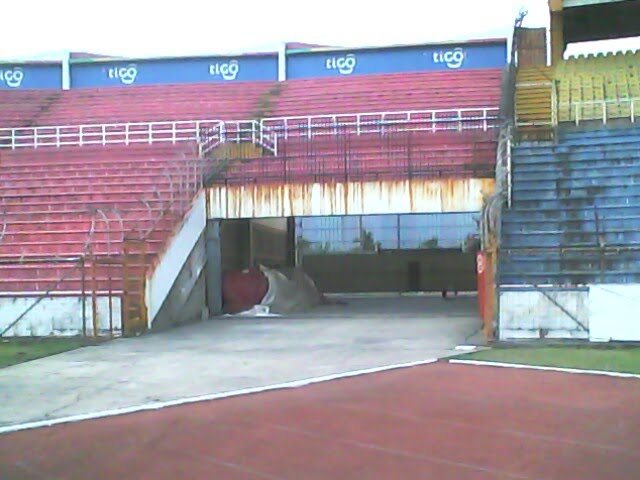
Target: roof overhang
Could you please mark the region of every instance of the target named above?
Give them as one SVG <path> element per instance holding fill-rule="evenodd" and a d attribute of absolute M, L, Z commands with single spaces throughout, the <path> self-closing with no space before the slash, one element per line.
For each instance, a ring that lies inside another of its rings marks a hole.
<path fill-rule="evenodd" d="M 549 0 L 549 9 L 553 18 L 562 15 L 562 35 L 564 44 L 589 41 L 605 40 L 640 36 L 640 0 Z"/>

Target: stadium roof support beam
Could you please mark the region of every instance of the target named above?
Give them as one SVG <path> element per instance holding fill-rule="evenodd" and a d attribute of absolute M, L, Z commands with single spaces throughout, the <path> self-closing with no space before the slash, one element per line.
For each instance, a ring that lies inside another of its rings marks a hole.
<path fill-rule="evenodd" d="M 628 37 L 640 36 L 640 0 L 549 0 L 549 6 L 551 21 L 551 54 L 553 63 L 561 60 L 567 44 L 588 41 L 604 40 Z"/>

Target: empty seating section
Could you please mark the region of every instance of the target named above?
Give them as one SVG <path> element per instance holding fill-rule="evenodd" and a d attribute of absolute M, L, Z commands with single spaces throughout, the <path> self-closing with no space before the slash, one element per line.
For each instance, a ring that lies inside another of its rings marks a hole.
<path fill-rule="evenodd" d="M 205 119 L 243 120 L 267 116 L 272 117 L 348 113 L 499 106 L 501 69 L 455 72 L 428 72 L 374 75 L 339 78 L 291 80 L 276 88 L 274 82 L 243 82 L 231 84 L 218 83 L 186 85 L 140 86 L 121 88 L 91 88 L 57 92 L 32 91 L 0 93 L 0 103 L 3 107 L 2 126 L 41 125 L 39 126 Z M 268 111 L 264 111 L 264 103 L 270 103 Z"/>
<path fill-rule="evenodd" d="M 451 72 L 430 72 L 372 75 L 349 77 L 292 80 L 287 82 L 270 116 L 277 117 L 348 113 L 460 108 L 498 106 L 500 102 L 502 70 L 498 69 Z"/>
<path fill-rule="evenodd" d="M 221 183 L 262 183 L 360 181 L 388 179 L 398 180 L 416 176 L 470 178 L 491 178 L 494 174 L 496 147 L 496 134 L 494 130 L 485 131 L 473 131 L 432 133 L 426 132 L 399 132 L 381 135 L 374 134 L 330 136 L 319 136 L 309 140 L 303 137 L 297 137 L 281 142 L 277 157 L 261 157 L 232 164 L 215 181 Z"/>
<path fill-rule="evenodd" d="M 146 243 L 149 253 L 156 253 L 180 219 L 196 187 L 192 184 L 195 161 L 193 145 L 159 145 L 76 147 L 0 150 L 0 220 L 4 225 L 4 235 L 0 244 L 0 260 L 79 256 L 88 253 L 100 256 L 122 253 L 124 235 L 143 237 L 148 234 Z M 0 291 L 29 291 L 47 288 L 65 265 L 48 268 L 13 263 L 1 265 Z M 64 290 L 79 290 L 79 272 L 67 280 Z"/>
<path fill-rule="evenodd" d="M 559 64 L 556 68 L 559 110 L 559 121 L 587 120 L 592 119 L 631 117 L 631 104 L 630 99 L 639 99 L 635 106 L 640 108 L 640 53 L 635 52 L 613 54 L 571 58 Z M 640 112 L 634 113 L 640 117 Z"/>
<path fill-rule="evenodd" d="M 243 82 L 234 84 L 222 84 L 218 83 L 189 85 L 138 86 L 123 88 L 96 88 L 72 90 L 64 93 L 64 97 L 45 113 L 38 118 L 38 125 L 54 125 L 104 123 L 144 122 L 172 120 L 221 119 L 244 119 L 251 118 L 260 99 L 273 84 L 269 82 Z"/>
<path fill-rule="evenodd" d="M 581 56 L 562 61 L 553 67 L 531 67 L 519 69 L 517 77 L 515 105 L 517 124 L 522 128 L 526 128 L 560 122 L 574 122 L 584 120 L 604 120 L 622 118 L 640 117 L 640 52 L 621 52 L 616 54 Z M 556 119 L 552 118 L 552 107 L 557 109 Z"/>
<path fill-rule="evenodd" d="M 195 142 L 54 146 L 11 148 L 5 137 L 0 156 L 0 293 L 45 291 L 66 275 L 56 290 L 77 291 L 82 289 L 80 273 L 64 262 L 38 263 L 39 259 L 73 257 L 89 253 L 103 258 L 122 253 L 125 235 L 144 239 L 150 259 L 163 247 L 197 189 L 196 175 L 202 173 L 201 162 Z M 376 75 L 326 79 L 293 80 L 278 84 L 271 82 L 221 84 L 175 85 L 57 91 L 0 91 L 1 127 L 23 127 L 104 124 L 206 119 L 239 120 L 309 115 L 439 109 L 494 108 L 494 116 L 500 101 L 501 69 L 487 70 Z M 310 139 L 299 135 L 279 141 L 277 155 L 259 147 L 231 150 L 218 147 L 222 181 L 239 182 L 339 181 L 390 178 L 399 179 L 414 175 L 430 176 L 491 177 L 495 160 L 495 130 L 481 120 L 473 131 L 452 130 L 433 133 L 425 131 L 314 136 Z M 97 266 L 98 289 L 122 289 L 124 274 L 122 265 Z M 237 150 L 252 158 L 243 160 L 222 158 Z M 143 272 L 148 264 L 134 265 Z"/>
<path fill-rule="evenodd" d="M 57 91 L 27 90 L 0 90 L 0 128 L 5 127 L 30 126 L 35 124 L 35 120 L 61 98 L 63 92 Z"/>
<path fill-rule="evenodd" d="M 492 176 L 495 159 L 495 132 L 482 130 L 488 125 L 478 121 L 473 124 L 479 131 L 472 134 L 456 132 L 457 125 L 449 126 L 445 121 L 437 125 L 438 129 L 453 128 L 451 132 L 431 133 L 423 131 L 393 133 L 393 126 L 373 133 L 354 134 L 355 127 L 338 127 L 335 133 L 350 131 L 343 135 L 332 136 L 332 128 L 320 129 L 309 138 L 280 138 L 278 156 L 232 166 L 220 180 L 237 182 L 338 181 L 389 178 L 405 178 L 409 175 L 452 176 Z M 291 117 L 310 115 L 331 115 L 419 110 L 444 110 L 498 107 L 500 100 L 502 71 L 497 69 L 476 71 L 391 74 L 337 78 L 293 80 L 286 83 L 272 111 L 272 117 Z M 292 136 L 301 135 L 292 126 L 297 125 L 306 132 L 304 119 L 297 124 L 294 119 L 287 124 L 293 129 Z M 354 118 L 326 118 L 326 124 L 332 125 L 336 122 L 354 122 Z M 367 126 L 365 117 L 363 130 L 377 130 Z M 392 122 L 398 118 L 391 115 L 384 119 Z M 381 122 L 380 117 L 371 117 L 371 122 Z M 426 130 L 426 124 L 422 122 L 418 129 Z M 497 110 L 488 114 L 497 116 Z M 472 115 L 481 114 L 479 110 Z"/>
<path fill-rule="evenodd" d="M 503 213 L 500 265 L 501 284 L 537 284 L 570 285 L 596 283 L 638 283 L 640 279 L 640 184 L 636 182 L 640 175 L 640 154 L 637 147 L 640 140 L 640 128 L 614 128 L 586 129 L 565 124 L 558 130 L 557 144 L 523 141 L 513 150 L 512 207 Z"/>

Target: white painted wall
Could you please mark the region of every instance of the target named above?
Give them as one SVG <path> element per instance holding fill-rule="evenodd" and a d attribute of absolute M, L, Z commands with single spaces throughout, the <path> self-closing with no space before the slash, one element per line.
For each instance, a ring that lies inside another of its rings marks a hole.
<path fill-rule="evenodd" d="M 551 289 L 548 293 L 589 328 L 587 333 L 583 331 L 556 306 L 543 295 L 532 288 L 512 287 L 500 287 L 499 300 L 499 331 L 500 339 L 541 338 L 541 329 L 548 329 L 547 338 L 586 338 L 595 342 L 622 341 L 640 341 L 640 284 L 595 284 L 581 290 L 565 290 Z"/>
<path fill-rule="evenodd" d="M 589 301 L 591 331 L 590 336 L 591 341 L 608 341 L 612 340 L 623 341 L 640 341 L 640 284 L 603 284 L 590 286 Z"/>
<path fill-rule="evenodd" d="M 19 322 L 4 335 L 6 336 L 72 336 L 82 334 L 82 296 L 57 296 L 44 299 Z M 39 298 L 37 297 L 0 297 L 0 331 L 2 331 L 17 318 Z M 100 333 L 105 334 L 109 332 L 109 304 L 108 297 L 104 296 L 97 299 L 98 322 Z M 121 333 L 121 302 L 119 297 L 112 297 L 112 317 L 114 333 Z M 87 335 L 93 335 L 92 300 L 87 296 L 86 301 L 86 317 Z"/>
<path fill-rule="evenodd" d="M 438 180 L 418 178 L 404 180 L 390 181 L 327 183 L 301 183 L 281 185 L 214 185 L 208 189 L 209 201 L 209 218 L 219 219 L 306 216 L 348 215 L 459 212 L 475 212 L 481 210 L 483 199 L 483 193 L 492 193 L 495 183 L 494 179 L 444 179 Z"/>
<path fill-rule="evenodd" d="M 146 280 L 145 299 L 148 310 L 148 328 L 151 328 L 152 323 L 163 304 L 182 268 L 206 226 L 207 209 L 205 192 L 201 191 L 196 197 L 190 210 L 185 217 L 179 230 L 170 241 L 165 251 L 160 255 L 159 262 L 150 278 Z"/>
<path fill-rule="evenodd" d="M 501 340 L 514 339 L 537 338 L 589 338 L 589 331 L 584 331 L 570 318 L 542 293 L 533 289 L 525 290 L 519 287 L 511 291 L 502 286 L 499 295 L 499 335 Z M 545 292 L 571 313 L 583 324 L 588 328 L 590 323 L 589 298 L 589 290 L 573 291 L 550 289 Z"/>

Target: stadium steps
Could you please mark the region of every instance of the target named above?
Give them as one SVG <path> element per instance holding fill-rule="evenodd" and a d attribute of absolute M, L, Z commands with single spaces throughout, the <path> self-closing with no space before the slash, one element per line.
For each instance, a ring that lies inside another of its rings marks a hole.
<path fill-rule="evenodd" d="M 551 67 L 530 67 L 526 68 L 519 68 L 517 72 L 515 96 L 515 111 L 516 123 L 519 133 L 526 136 L 535 136 L 539 134 L 544 137 L 552 128 L 553 124 L 552 117 L 553 107 L 552 103 L 553 73 Z"/>
<path fill-rule="evenodd" d="M 252 183 L 321 182 L 396 179 L 404 179 L 414 176 L 438 178 L 451 177 L 473 178 L 492 177 L 495 169 L 496 141 L 496 131 L 435 134 L 424 132 L 355 135 L 306 137 L 296 137 L 280 141 L 278 155 L 265 159 L 257 157 L 230 164 L 222 174 L 216 176 L 212 183 Z"/>
<path fill-rule="evenodd" d="M 500 284 L 532 284 L 640 283 L 640 157 L 637 146 L 640 141 L 640 128 L 626 125 L 594 128 L 560 128 L 558 142 L 524 142 L 513 149 L 513 174 L 512 207 L 503 212 L 500 263 Z"/>
<path fill-rule="evenodd" d="M 181 182 L 187 182 L 184 162 L 193 154 L 194 146 L 185 144 L 173 145 L 148 145 L 95 147 L 49 147 L 34 149 L 0 150 L 0 187 L 3 216 L 6 225 L 4 237 L 0 245 L 0 258 L 6 263 L 0 264 L 0 292 L 5 295 L 9 292 L 38 291 L 58 277 L 60 268 L 69 268 L 53 263 L 45 267 L 41 264 L 21 264 L 19 260 L 28 258 L 80 256 L 84 254 L 92 223 L 94 227 L 89 249 L 100 258 L 115 254 L 122 255 L 125 235 L 141 236 L 153 229 L 146 241 L 150 258 L 159 253 L 179 222 L 191 199 L 177 203 L 169 210 L 171 200 L 176 200 L 175 187 Z M 104 278 L 98 279 L 99 289 L 110 288 L 122 291 L 122 273 L 111 275 L 107 286 Z M 78 290 L 79 271 L 58 286 L 58 290 L 65 289 Z M 99 208 L 108 217 L 107 222 L 96 212 Z"/>

